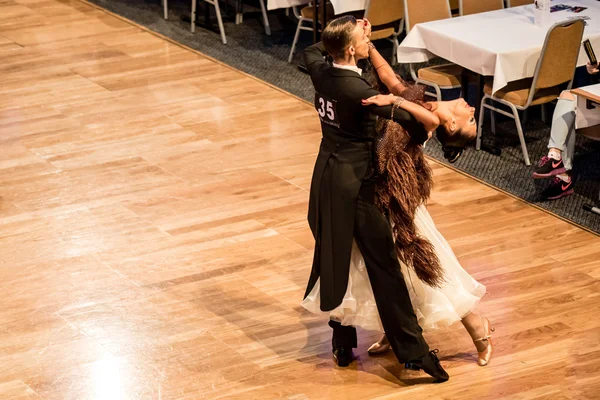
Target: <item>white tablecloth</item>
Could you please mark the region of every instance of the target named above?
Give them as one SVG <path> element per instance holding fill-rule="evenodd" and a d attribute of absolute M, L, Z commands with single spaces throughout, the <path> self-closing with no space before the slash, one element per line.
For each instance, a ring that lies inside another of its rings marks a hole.
<path fill-rule="evenodd" d="M 577 96 L 577 108 L 575 125 L 577 129 L 587 128 L 588 127 L 600 125 L 600 108 L 595 108 L 588 110 L 586 106 L 587 104 L 586 99 L 581 96 Z M 581 90 L 584 90 L 596 96 L 600 96 L 600 84 L 598 84 L 578 88 Z"/>
<path fill-rule="evenodd" d="M 547 30 L 534 25 L 533 5 L 530 5 L 415 25 L 400 46 L 397 59 L 402 63 L 415 62 L 423 62 L 436 56 L 441 57 L 482 75 L 494 76 L 493 91 L 499 90 L 509 82 L 533 76 L 543 45 Z M 600 3 L 595 0 L 558 0 L 555 3 L 588 7 L 585 11 L 578 13 L 563 11 L 551 13 L 552 20 L 556 22 L 579 16 L 589 16 L 583 37 L 590 39 L 597 55 L 600 59 Z M 586 65 L 587 57 L 582 47 L 577 65 Z"/>
<path fill-rule="evenodd" d="M 367 5 L 367 0 L 330 0 L 337 15 L 338 14 L 354 11 L 365 10 Z"/>
<path fill-rule="evenodd" d="M 367 0 L 330 0 L 334 8 L 336 14 L 360 10 L 364 10 L 366 8 Z M 267 8 L 270 10 L 281 8 L 286 8 L 294 6 L 307 4 L 310 0 L 268 0 L 267 4 Z"/>

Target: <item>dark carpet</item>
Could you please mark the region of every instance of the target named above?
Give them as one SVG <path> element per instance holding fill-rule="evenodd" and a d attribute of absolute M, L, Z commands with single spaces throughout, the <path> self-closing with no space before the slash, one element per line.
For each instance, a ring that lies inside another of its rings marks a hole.
<path fill-rule="evenodd" d="M 221 43 L 212 6 L 200 1 L 198 5 L 198 20 L 205 22 L 205 7 L 209 7 L 211 27 L 198 26 L 195 34 L 190 32 L 189 22 L 184 22 L 182 17 L 190 15 L 191 1 L 169 0 L 169 20 L 163 20 L 160 0 L 88 0 L 91 2 L 207 55 L 309 101 L 313 99 L 313 90 L 309 77 L 298 68 L 300 53 L 312 40 L 311 32 L 302 32 L 293 64 L 288 64 L 287 60 L 297 23 L 293 15 L 287 16 L 283 10 L 268 12 L 272 35 L 265 36 L 258 2 L 246 1 L 244 7 L 244 23 L 235 26 L 233 1 L 222 5 L 228 44 Z M 489 116 L 484 129 L 484 142 L 492 140 L 501 150 L 501 156 L 496 156 L 486 152 L 468 149 L 453 166 L 457 169 L 593 231 L 600 233 L 600 217 L 582 209 L 583 204 L 599 205 L 600 181 L 600 143 L 578 136 L 574 164 L 575 194 L 558 200 L 544 202 L 539 193 L 549 182 L 545 180 L 534 180 L 530 177 L 534 168 L 525 166 L 513 121 L 499 118 L 495 137 L 489 130 Z M 546 153 L 550 127 L 539 119 L 539 110 L 532 109 L 524 128 L 531 162 L 535 163 Z M 428 155 L 447 165 L 440 147 L 432 143 L 425 148 Z M 399 66 L 397 71 L 405 77 L 405 67 Z M 377 44 L 385 50 L 386 43 Z M 469 99 L 474 98 L 472 88 Z"/>

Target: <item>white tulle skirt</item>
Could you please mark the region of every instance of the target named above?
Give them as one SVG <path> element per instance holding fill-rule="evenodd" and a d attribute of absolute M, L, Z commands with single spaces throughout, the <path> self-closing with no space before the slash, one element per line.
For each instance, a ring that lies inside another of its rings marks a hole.
<path fill-rule="evenodd" d="M 425 206 L 420 206 L 416 212 L 415 223 L 419 234 L 427 238 L 434 247 L 445 274 L 445 282 L 442 288 L 433 288 L 420 281 L 412 269 L 401 263 L 401 268 L 419 324 L 425 331 L 446 327 L 460 320 L 474 309 L 485 293 L 486 288 L 473 279 L 461 266 L 447 242 L 437 229 Z M 330 318 L 344 325 L 356 326 L 369 330 L 383 330 L 364 260 L 357 246 L 353 242 L 347 291 L 340 306 L 329 312 Z M 302 302 L 302 306 L 312 313 L 320 313 L 320 281 L 317 281 L 312 291 Z"/>

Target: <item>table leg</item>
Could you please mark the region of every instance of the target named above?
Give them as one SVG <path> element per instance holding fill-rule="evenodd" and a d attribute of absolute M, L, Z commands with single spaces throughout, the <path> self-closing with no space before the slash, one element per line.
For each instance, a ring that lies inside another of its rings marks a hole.
<path fill-rule="evenodd" d="M 314 0 L 314 6 L 315 8 L 313 18 L 313 43 L 317 43 L 320 39 L 320 33 L 318 32 L 319 20 L 319 13 L 321 13 L 321 27 L 325 27 L 327 22 L 326 17 L 327 16 L 326 11 L 326 0 Z"/>
<path fill-rule="evenodd" d="M 318 18 L 319 4 L 319 0 L 314 1 L 313 26 L 313 43 L 317 43 L 319 41 L 318 26 Z"/>
<path fill-rule="evenodd" d="M 321 9 L 322 19 L 321 25 L 324 29 L 327 24 L 326 0 L 320 0 L 320 7 Z"/>
<path fill-rule="evenodd" d="M 496 156 L 501 156 L 502 152 L 501 148 L 498 144 L 497 139 L 495 135 L 495 124 L 494 119 L 493 112 L 490 111 L 490 115 L 492 127 L 492 134 L 495 136 L 488 142 L 481 142 L 481 149 Z M 480 112 L 485 112 L 485 109 L 480 109 L 481 105 L 481 102 L 483 98 L 484 80 L 485 77 L 482 75 L 478 75 L 478 79 L 476 101 L 475 109 L 476 109 L 475 117 L 478 122 Z"/>
<path fill-rule="evenodd" d="M 204 23 L 199 18 L 199 14 L 197 10 L 194 16 L 188 15 L 181 15 L 180 19 L 184 22 L 191 23 L 191 19 L 194 18 L 196 26 L 200 26 L 206 29 L 210 30 L 215 31 L 213 27 L 210 22 L 210 10 L 206 3 L 200 1 L 198 2 L 204 9 Z"/>
<path fill-rule="evenodd" d="M 470 71 L 466 69 L 463 68 L 462 74 L 461 77 L 461 84 L 462 96 L 466 101 L 468 97 L 468 91 L 469 75 Z"/>
<path fill-rule="evenodd" d="M 205 8 L 204 18 L 205 22 L 204 22 L 206 26 L 210 26 L 210 7 L 209 7 L 205 5 L 204 10 Z"/>
<path fill-rule="evenodd" d="M 478 85 L 477 90 L 477 95 L 476 100 L 477 98 L 476 109 L 477 115 L 479 114 L 479 110 L 483 96 L 484 84 L 485 84 L 483 75 L 479 75 Z"/>

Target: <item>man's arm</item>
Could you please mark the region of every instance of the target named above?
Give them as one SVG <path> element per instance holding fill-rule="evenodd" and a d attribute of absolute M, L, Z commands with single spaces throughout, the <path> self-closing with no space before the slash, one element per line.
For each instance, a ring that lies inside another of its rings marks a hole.
<path fill-rule="evenodd" d="M 401 125 L 408 133 L 415 142 L 419 143 L 423 143 L 429 139 L 428 131 L 425 128 L 411 113 L 404 109 L 400 108 L 394 108 L 391 106 L 382 106 L 370 105 L 372 106 L 367 106 L 370 112 L 384 118 L 391 119 Z"/>
<path fill-rule="evenodd" d="M 423 126 L 426 131 L 434 131 L 440 126 L 440 119 L 433 113 L 431 111 L 420 105 L 403 99 L 403 98 L 392 95 L 378 95 L 376 99 L 371 98 L 363 101 L 364 106 L 374 105 L 381 106 L 393 106 L 395 103 L 398 108 L 403 109 L 409 113 Z"/>
<path fill-rule="evenodd" d="M 428 133 L 429 129 L 412 114 L 407 108 L 413 107 L 419 107 L 425 111 L 429 112 L 416 104 L 405 101 L 400 107 L 394 107 L 391 105 L 379 106 L 375 104 L 364 106 L 370 112 L 380 117 L 393 120 L 401 125 L 408 133 L 415 142 L 419 143 L 423 143 L 428 140 L 429 136 Z M 379 94 L 376 90 L 367 87 L 363 92 L 363 95 L 368 95 L 373 96 Z"/>
<path fill-rule="evenodd" d="M 328 54 L 323 45 L 321 41 L 317 43 L 312 45 L 305 49 L 303 54 L 306 67 L 310 75 L 320 67 L 328 63 L 324 60 L 324 56 Z"/>
<path fill-rule="evenodd" d="M 438 118 L 428 110 L 418 104 L 407 101 L 401 102 L 400 106 L 395 108 L 392 115 L 393 102 L 398 98 L 394 96 L 381 96 L 390 101 L 384 105 L 379 105 L 373 104 L 365 105 L 370 112 L 381 117 L 392 119 L 402 125 L 412 135 L 422 131 L 429 132 L 437 129 L 440 123 Z M 361 91 L 363 95 L 376 96 L 381 94 L 365 84 Z M 361 99 L 361 103 L 364 104 Z"/>

